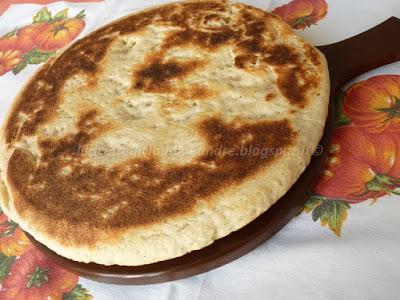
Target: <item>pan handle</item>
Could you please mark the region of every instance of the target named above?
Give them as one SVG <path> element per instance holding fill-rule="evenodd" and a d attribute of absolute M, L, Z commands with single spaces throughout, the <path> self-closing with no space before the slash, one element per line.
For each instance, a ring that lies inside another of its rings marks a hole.
<path fill-rule="evenodd" d="M 349 80 L 361 74 L 386 64 L 392 63 L 400 60 L 400 41 L 399 37 L 400 29 L 400 18 L 392 17 L 382 23 L 366 31 L 355 36 L 336 43 L 317 47 L 326 57 L 329 65 L 331 80 L 331 89 L 334 93 Z"/>

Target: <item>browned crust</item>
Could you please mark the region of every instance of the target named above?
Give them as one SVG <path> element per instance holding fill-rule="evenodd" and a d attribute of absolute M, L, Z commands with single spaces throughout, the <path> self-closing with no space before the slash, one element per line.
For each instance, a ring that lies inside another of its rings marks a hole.
<path fill-rule="evenodd" d="M 283 153 L 295 142 L 296 134 L 288 120 L 253 123 L 227 123 L 215 117 L 202 120 L 197 128 L 207 142 L 208 152 L 197 157 L 192 163 L 182 166 L 170 166 L 161 168 L 157 157 L 148 157 L 126 161 L 113 167 L 95 166 L 83 163 L 81 148 L 111 128 L 106 124 L 100 124 L 97 120 L 97 111 L 94 109 L 83 113 L 76 125 L 77 132 L 58 139 L 39 139 L 40 162 L 35 161 L 30 153 L 17 149 L 12 153 L 8 166 L 8 180 L 13 190 L 20 194 L 15 199 L 16 210 L 23 216 L 28 216 L 30 210 L 39 211 L 48 218 L 43 225 L 50 234 L 61 235 L 66 228 L 50 225 L 50 220 L 61 220 L 72 225 L 83 224 L 106 230 L 148 225 L 179 214 L 187 214 L 196 205 L 196 201 L 211 199 L 211 196 L 241 182 L 278 159 L 279 155 L 264 157 L 259 155 L 244 157 L 236 154 L 239 148 L 268 148 L 275 152 Z M 159 22 L 181 27 L 181 29 L 170 33 L 162 46 L 162 50 L 149 54 L 144 64 L 135 68 L 131 89 L 154 93 L 164 93 L 174 91 L 178 98 L 204 98 L 213 93 L 207 86 L 195 85 L 178 89 L 172 84 L 202 68 L 208 62 L 200 61 L 178 61 L 164 58 L 162 53 L 174 47 L 194 46 L 210 51 L 227 44 L 235 46 L 235 65 L 252 73 L 256 69 L 262 70 L 269 66 L 275 69 L 278 76 L 277 85 L 281 92 L 295 108 L 306 107 L 309 92 L 318 85 L 317 76 L 308 74 L 308 68 L 294 49 L 289 46 L 267 43 L 265 35 L 275 38 L 271 22 L 278 17 L 257 9 L 243 5 L 240 17 L 228 25 L 208 28 L 207 32 L 197 28 L 205 22 L 222 21 L 218 13 L 227 11 L 227 1 L 204 1 L 195 3 L 170 4 L 129 16 L 100 29 L 73 45 L 52 62 L 45 65 L 24 89 L 13 108 L 4 128 L 5 142 L 9 148 L 26 137 L 34 135 L 39 127 L 50 121 L 61 101 L 60 91 L 64 82 L 73 75 L 79 73 L 91 74 L 91 84 L 95 85 L 100 63 L 116 36 L 141 30 L 151 23 Z M 98 237 L 94 235 L 70 235 L 71 242 L 78 244 L 94 243 Z M 125 205 L 125 209 L 118 210 L 109 218 L 104 218 L 102 214 L 113 208 L 116 204 Z M 311 48 L 306 52 L 314 66 L 322 64 Z M 29 118 L 23 121 L 18 118 L 21 112 Z M 267 94 L 265 100 L 271 100 L 275 94 Z"/>
<path fill-rule="evenodd" d="M 236 54 L 235 65 L 240 68 L 249 68 L 258 60 L 276 67 L 278 75 L 278 84 L 281 91 L 290 102 L 299 107 L 304 107 L 307 102 L 307 94 L 317 83 L 315 76 L 307 75 L 307 70 L 294 49 L 286 45 L 269 45 L 262 34 L 266 32 L 274 38 L 274 30 L 268 27 L 271 21 L 278 17 L 266 12 L 247 6 L 243 6 L 240 19 L 236 20 L 237 24 L 232 24 L 216 28 L 210 27 L 208 32 L 193 28 L 193 23 L 198 26 L 209 20 L 210 14 L 214 20 L 216 12 L 227 11 L 227 1 L 204 1 L 195 3 L 170 4 L 129 16 L 100 29 L 75 43 L 55 60 L 52 64 L 48 64 L 35 75 L 35 79 L 28 84 L 18 98 L 5 126 L 5 139 L 8 144 L 24 136 L 34 134 L 38 126 L 49 121 L 60 100 L 59 93 L 65 81 L 78 72 L 83 72 L 95 78 L 102 60 L 109 46 L 118 34 L 122 35 L 138 31 L 152 23 L 159 22 L 181 27 L 177 32 L 172 32 L 166 40 L 163 46 L 163 51 L 175 47 L 180 47 L 189 44 L 210 49 L 231 43 L 236 44 Z M 177 62 L 162 63 L 159 56 L 155 56 L 148 61 L 148 69 L 138 71 L 137 75 L 151 75 L 152 83 L 157 83 L 156 76 L 163 80 L 168 80 L 167 70 L 183 75 L 187 73 L 187 66 L 182 68 Z M 310 47 L 307 52 L 314 65 L 321 65 L 319 56 L 314 48 Z M 22 122 L 18 118 L 18 113 L 26 113 L 30 120 Z M 306 84 L 299 84 L 299 78 L 306 79 Z M 141 81 L 136 80 L 135 86 L 140 87 Z M 259 68 L 264 69 L 266 64 L 261 64 Z M 38 82 L 45 83 L 39 86 Z"/>
<path fill-rule="evenodd" d="M 195 71 L 202 66 L 205 65 L 205 62 L 196 60 L 188 60 L 181 62 L 171 59 L 164 62 L 162 58 L 156 57 L 149 57 L 143 66 L 139 66 L 134 75 L 133 89 L 140 90 L 151 93 L 169 93 L 177 87 L 171 85 L 171 80 L 182 78 Z"/>
<path fill-rule="evenodd" d="M 198 201 L 205 200 L 225 187 L 234 185 L 277 159 L 293 142 L 296 135 L 287 120 L 244 125 L 225 124 L 220 119 L 208 119 L 199 124 L 199 129 L 208 143 L 208 149 L 190 164 L 179 166 L 160 167 L 157 158 L 151 157 L 131 160 L 110 168 L 82 163 L 82 149 L 94 138 L 106 130 L 92 119 L 96 112 L 90 111 L 83 115 L 77 125 L 78 133 L 58 139 L 46 139 L 39 142 L 42 155 L 40 163 L 34 161 L 31 154 L 19 149 L 14 151 L 9 161 L 8 172 L 8 181 L 21 196 L 14 201 L 16 208 L 22 216 L 29 215 L 31 208 L 53 220 L 65 220 L 70 224 L 86 223 L 99 229 L 120 228 L 150 224 L 161 221 L 166 217 L 189 212 Z M 241 149 L 270 149 L 271 153 L 278 154 L 264 157 L 258 154 L 244 156 L 240 154 Z M 110 218 L 103 218 L 102 215 L 118 203 L 124 206 Z M 75 243 L 88 243 L 87 237 L 75 236 Z M 50 226 L 48 230 L 53 231 L 58 227 Z M 62 173 L 67 169 L 69 173 Z"/>

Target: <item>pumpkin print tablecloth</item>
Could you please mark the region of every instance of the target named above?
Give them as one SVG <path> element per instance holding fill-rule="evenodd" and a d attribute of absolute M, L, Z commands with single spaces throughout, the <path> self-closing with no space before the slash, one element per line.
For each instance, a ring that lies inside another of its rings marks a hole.
<path fill-rule="evenodd" d="M 348 83 L 336 99 L 335 129 L 324 171 L 312 197 L 308 201 L 302 213 L 272 239 L 249 254 L 225 266 L 207 273 L 179 281 L 149 286 L 117 286 L 98 283 L 80 277 L 65 270 L 48 260 L 30 243 L 16 223 L 0 212 L 0 299 L 235 299 L 399 299 L 400 289 L 400 62 L 371 71 Z M 43 0 L 0 0 L 0 121 L 4 120 L 5 113 L 17 92 L 38 67 L 63 47 L 111 20 L 146 7 L 167 2 L 160 0 L 73 0 L 65 1 Z M 299 0 L 263 1 L 249 0 L 244 2 L 269 10 L 281 16 L 301 35 L 316 45 L 332 43 L 360 33 L 392 16 L 400 17 L 400 5 L 398 0 Z"/>

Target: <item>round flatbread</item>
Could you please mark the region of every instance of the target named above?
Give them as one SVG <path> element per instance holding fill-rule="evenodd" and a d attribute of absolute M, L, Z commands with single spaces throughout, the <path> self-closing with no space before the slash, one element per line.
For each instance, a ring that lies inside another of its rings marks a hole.
<path fill-rule="evenodd" d="M 26 85 L 16 99 L 2 128 L 1 147 L 1 203 L 6 213 L 36 239 L 62 256 L 78 261 L 112 265 L 141 265 L 173 258 L 204 247 L 249 223 L 264 212 L 290 188 L 304 170 L 323 133 L 329 98 L 329 79 L 326 61 L 321 53 L 298 36 L 277 16 L 247 5 L 222 1 L 197 1 L 167 4 L 127 16 L 103 27 L 75 43 L 44 65 Z"/>

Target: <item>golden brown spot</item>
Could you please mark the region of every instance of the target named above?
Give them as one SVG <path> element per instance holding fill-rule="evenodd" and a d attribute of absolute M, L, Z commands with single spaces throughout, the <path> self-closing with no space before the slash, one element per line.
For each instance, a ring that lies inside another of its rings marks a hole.
<path fill-rule="evenodd" d="M 254 13 L 253 9 L 249 7 L 245 7 L 242 12 L 240 19 L 240 21 L 244 26 L 245 29 L 243 35 L 245 38 L 240 42 L 236 43 L 237 49 L 236 51 L 238 54 L 235 59 L 235 66 L 239 68 L 247 69 L 250 67 L 254 67 L 254 65 L 257 61 L 258 57 L 262 54 L 266 46 L 266 42 L 262 34 L 265 30 L 266 26 L 266 20 Z"/>
<path fill-rule="evenodd" d="M 276 94 L 271 92 L 272 93 L 268 93 L 265 98 L 266 101 L 268 102 L 273 100 L 276 96 Z"/>
<path fill-rule="evenodd" d="M 188 88 L 183 88 L 178 90 L 176 94 L 178 98 L 183 99 L 181 100 L 190 99 L 204 99 L 209 98 L 212 94 L 213 96 L 214 92 L 206 87 L 198 84 L 193 84 L 188 86 Z"/>
<path fill-rule="evenodd" d="M 193 72 L 198 68 L 204 65 L 204 62 L 198 60 L 178 61 L 173 59 L 163 62 L 161 58 L 157 57 L 151 57 L 148 62 L 147 62 L 136 71 L 134 77 L 134 89 L 141 90 L 148 92 L 156 92 L 163 93 L 172 91 L 171 82 L 174 79 L 178 79 L 184 77 Z"/>
<path fill-rule="evenodd" d="M 95 132 L 99 125 L 95 121 L 95 117 L 88 113 L 81 118 L 77 125 L 80 129 L 78 133 L 61 138 L 41 141 L 39 145 L 43 154 L 40 163 L 36 166 L 29 154 L 21 150 L 15 150 L 9 162 L 8 171 L 9 182 L 20 191 L 23 201 L 16 199 L 17 210 L 23 215 L 32 208 L 59 222 L 63 220 L 71 224 L 88 224 L 94 228 L 107 229 L 151 224 L 171 216 L 188 212 L 200 201 L 206 201 L 212 195 L 222 190 L 227 186 L 238 184 L 248 177 L 277 160 L 280 156 L 293 142 L 296 136 L 287 120 L 235 125 L 223 122 L 215 118 L 208 119 L 199 124 L 199 129 L 209 145 L 208 151 L 198 157 L 190 164 L 182 166 L 171 165 L 162 169 L 156 157 L 134 159 L 113 167 L 95 166 L 82 162 L 79 147 L 85 147 L 96 135 L 89 132 Z M 240 155 L 240 148 L 255 149 L 274 149 L 277 155 L 264 157 L 258 153 Z M 87 235 L 79 236 L 73 235 L 72 243 L 88 243 Z M 116 204 L 127 203 L 123 209 L 115 209 Z M 56 229 L 49 226 L 48 230 L 54 232 Z M 243 141 L 243 136 L 253 137 Z M 46 183 L 39 189 L 38 183 Z M 97 201 L 89 201 L 94 197 Z"/>
<path fill-rule="evenodd" d="M 278 77 L 277 81 L 277 85 L 281 92 L 285 97 L 289 101 L 293 104 L 301 108 L 304 107 L 307 102 L 307 92 L 312 88 L 316 88 L 318 81 L 315 75 L 306 75 L 304 71 L 301 67 L 285 67 L 277 69 Z"/>
<path fill-rule="evenodd" d="M 321 63 L 321 61 L 320 56 L 318 52 L 313 46 L 306 44 L 305 43 L 304 47 L 306 55 L 315 66 L 319 66 Z"/>
<path fill-rule="evenodd" d="M 265 60 L 268 64 L 275 65 L 298 64 L 299 64 L 299 58 L 295 51 L 288 46 L 284 45 L 274 45 L 276 46 L 271 47 L 266 50 L 267 56 L 266 55 Z"/>
<path fill-rule="evenodd" d="M 217 1 L 205 1 L 201 2 L 185 3 L 185 7 L 191 12 L 196 11 L 211 11 L 220 12 L 225 10 L 226 8 L 225 3 L 226 5 L 226 1 L 222 0 L 222 1 L 215 2 Z"/>
<path fill-rule="evenodd" d="M 100 124 L 96 119 L 98 113 L 94 110 L 90 110 L 82 115 L 79 120 L 77 124 L 77 128 L 78 132 L 74 134 L 70 134 L 61 139 L 53 139 L 39 140 L 39 146 L 47 150 L 42 154 L 44 159 L 52 159 L 55 157 L 65 158 L 67 156 L 71 156 L 80 155 L 83 149 L 81 148 L 85 145 L 90 141 L 93 140 L 100 135 L 106 132 L 109 128 L 111 127 L 105 124 Z"/>
<path fill-rule="evenodd" d="M 23 188 L 25 185 L 29 184 L 29 174 L 34 174 L 36 167 L 36 163 L 35 159 L 31 153 L 25 150 L 16 148 L 13 153 L 10 159 L 8 166 L 8 176 L 13 179 L 13 183 L 15 187 L 19 188 Z"/>
<path fill-rule="evenodd" d="M 224 23 L 226 23 L 223 18 L 218 14 L 212 13 L 210 14 L 209 14 L 204 17 L 203 24 L 205 26 L 209 26 L 213 24 Z"/>
<path fill-rule="evenodd" d="M 187 28 L 181 31 L 170 33 L 168 37 L 165 40 L 163 47 L 164 50 L 176 47 L 182 47 L 189 44 L 195 46 L 206 48 L 210 48 L 214 49 L 225 44 L 229 41 L 234 39 L 237 36 L 233 30 L 226 27 L 221 27 L 219 31 L 209 32 L 205 31 L 195 30 L 191 28 Z"/>
<path fill-rule="evenodd" d="M 235 57 L 235 61 L 234 62 L 236 67 L 238 68 L 245 69 L 249 69 L 257 63 L 257 57 L 253 55 L 239 55 Z"/>
<path fill-rule="evenodd" d="M 262 63 L 274 66 L 277 74 L 278 75 L 277 82 L 278 87 L 286 99 L 291 103 L 299 107 L 303 107 L 307 104 L 308 93 L 311 89 L 316 87 L 318 78 L 314 75 L 308 75 L 306 71 L 307 70 L 296 51 L 296 50 L 286 45 L 276 45 L 259 47 L 259 42 L 252 41 L 256 44 L 241 44 L 241 47 L 247 48 L 251 45 L 253 45 L 255 49 L 247 49 L 253 54 L 238 55 L 235 59 L 235 66 L 239 68 L 250 69 L 256 65 L 257 57 L 254 53 L 262 57 L 261 61 Z M 270 100 L 267 94 L 266 101 Z"/>

